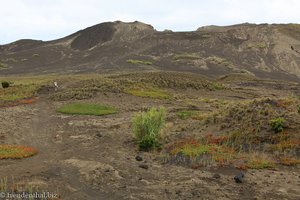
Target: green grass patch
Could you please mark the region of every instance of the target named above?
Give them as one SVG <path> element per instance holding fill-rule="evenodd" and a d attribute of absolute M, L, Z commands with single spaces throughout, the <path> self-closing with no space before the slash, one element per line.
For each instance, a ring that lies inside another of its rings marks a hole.
<path fill-rule="evenodd" d="M 138 60 L 132 59 L 128 59 L 126 62 L 130 64 L 139 65 L 152 65 L 154 64 L 150 61 Z"/>
<path fill-rule="evenodd" d="M 175 61 L 184 60 L 197 60 L 202 58 L 198 56 L 193 54 L 178 54 L 173 57 L 173 58 Z"/>
<path fill-rule="evenodd" d="M 92 115 L 99 116 L 113 114 L 117 113 L 118 111 L 117 109 L 109 106 L 101 105 L 97 104 L 79 103 L 72 103 L 63 106 L 57 109 L 58 112 L 66 114 L 88 115 Z"/>
<path fill-rule="evenodd" d="M 31 147 L 24 146 L 12 145 L 0 145 L 0 159 L 18 159 L 25 158 L 33 156 L 37 154 L 37 150 Z"/>
<path fill-rule="evenodd" d="M 140 87 L 142 88 L 137 88 L 125 89 L 124 91 L 125 93 L 140 97 L 144 97 L 158 99 L 169 99 L 170 97 L 170 96 L 167 91 L 160 89 L 161 88 L 149 87 L 144 88 Z"/>

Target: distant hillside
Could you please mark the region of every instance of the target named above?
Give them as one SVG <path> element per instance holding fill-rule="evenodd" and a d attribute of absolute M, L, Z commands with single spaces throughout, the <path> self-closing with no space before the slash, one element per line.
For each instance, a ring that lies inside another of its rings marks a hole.
<path fill-rule="evenodd" d="M 71 35 L 61 39 L 46 42 L 31 40 L 21 40 L 5 45 L 0 46 L 0 74 L 19 74 L 30 73 L 34 74 L 49 73 L 105 72 L 121 72 L 145 70 L 158 71 L 156 70 L 184 71 L 198 73 L 211 76 L 217 76 L 232 73 L 244 73 L 253 74 L 259 77 L 294 80 L 300 80 L 300 24 L 276 24 L 272 25 L 266 24 L 257 25 L 253 24 L 243 24 L 224 27 L 216 26 L 201 27 L 197 31 L 187 32 L 157 31 L 150 25 L 138 22 L 128 23 L 113 22 L 102 23 L 79 31 Z"/>

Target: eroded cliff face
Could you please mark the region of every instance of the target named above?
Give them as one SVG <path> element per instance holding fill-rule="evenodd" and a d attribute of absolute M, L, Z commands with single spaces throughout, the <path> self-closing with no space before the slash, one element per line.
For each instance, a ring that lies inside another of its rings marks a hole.
<path fill-rule="evenodd" d="M 0 46 L 0 58 L 2 66 L 0 74 L 37 73 L 64 72 L 70 73 L 92 71 L 90 72 L 117 71 L 160 70 L 185 71 L 217 76 L 230 73 L 247 73 L 262 77 L 296 80 L 300 80 L 300 25 L 292 24 L 278 25 L 260 24 L 262 25 L 245 24 L 223 27 L 214 26 L 202 27 L 196 31 L 188 32 L 156 31 L 152 26 L 139 22 L 125 23 L 117 21 L 99 24 L 80 31 L 61 39 L 46 42 L 30 40 L 22 40 L 6 45 Z M 128 62 L 128 60 L 134 60 L 142 62 Z"/>

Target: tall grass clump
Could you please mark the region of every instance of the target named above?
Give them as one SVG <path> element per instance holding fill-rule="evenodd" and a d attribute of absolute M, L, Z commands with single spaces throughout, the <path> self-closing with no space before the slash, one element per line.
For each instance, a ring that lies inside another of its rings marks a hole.
<path fill-rule="evenodd" d="M 134 136 L 137 141 L 139 148 L 144 151 L 148 151 L 152 149 L 159 148 L 160 146 L 159 140 L 161 131 L 165 124 L 166 111 L 164 107 L 160 107 L 159 109 L 155 108 L 151 108 L 149 111 L 145 112 L 140 112 L 135 115 L 133 119 L 133 132 Z"/>

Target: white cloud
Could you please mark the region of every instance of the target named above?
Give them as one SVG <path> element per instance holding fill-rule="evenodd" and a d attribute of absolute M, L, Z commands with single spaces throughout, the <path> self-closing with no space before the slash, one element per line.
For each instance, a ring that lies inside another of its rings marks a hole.
<path fill-rule="evenodd" d="M 260 23 L 300 23 L 300 1 L 296 0 L 208 0 L 175 0 L 171 1 L 167 0 L 65 0 L 12 0 L 6 1 L 1 1 L 0 24 L 0 43 L 6 43 L 23 38 L 30 38 L 47 40 L 62 37 L 84 28 L 101 22 L 118 20 L 125 21 L 132 21 L 137 20 L 152 24 L 157 30 L 170 29 L 179 31 L 188 30 L 194 30 L 200 26 L 213 24 L 218 25 L 226 25 L 245 22 Z"/>

